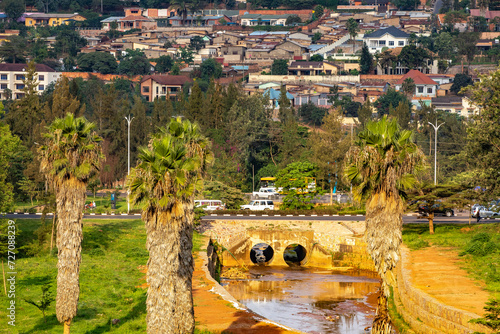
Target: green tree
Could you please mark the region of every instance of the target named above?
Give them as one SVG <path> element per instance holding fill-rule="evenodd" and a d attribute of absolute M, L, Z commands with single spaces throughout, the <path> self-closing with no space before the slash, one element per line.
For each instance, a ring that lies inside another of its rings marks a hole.
<path fill-rule="evenodd" d="M 500 137 L 497 135 L 500 131 L 500 125 L 498 121 L 500 118 L 500 109 L 498 105 L 500 98 L 500 70 L 498 70 L 487 76 L 485 75 L 480 77 L 481 81 L 476 83 L 468 89 L 471 102 L 480 108 L 480 113 L 473 117 L 473 121 L 468 128 L 467 145 L 467 153 L 468 162 L 475 173 L 475 182 L 480 182 L 480 186 L 486 188 L 489 194 L 497 196 L 500 194 L 500 177 L 497 167 L 500 162 Z"/>
<path fill-rule="evenodd" d="M 391 105 L 389 114 L 397 120 L 398 124 L 401 129 L 407 129 L 409 128 L 409 124 L 411 117 L 411 110 L 409 104 L 404 101 L 401 101 L 396 108 L 392 108 L 392 106 Z"/>
<path fill-rule="evenodd" d="M 472 79 L 469 75 L 461 73 L 457 73 L 454 78 L 452 86 L 451 85 L 450 91 L 455 94 L 459 94 L 462 88 L 472 85 L 474 83 Z"/>
<path fill-rule="evenodd" d="M 120 63 L 118 69 L 119 74 L 125 74 L 130 76 L 139 75 L 143 75 L 151 73 L 151 65 L 145 54 L 141 51 L 137 50 L 132 50 L 128 49 L 126 50 L 127 54 L 121 58 Z"/>
<path fill-rule="evenodd" d="M 133 204 L 142 204 L 142 214 L 147 233 L 147 248 L 149 253 L 147 281 L 149 285 L 146 304 L 147 310 L 147 333 L 193 333 L 195 324 L 193 308 L 192 289 L 193 258 L 192 253 L 193 215 L 194 195 L 201 190 L 201 181 L 208 165 L 213 158 L 209 148 L 209 142 L 201 133 L 198 127 L 187 120 L 174 119 L 152 139 L 148 148 L 140 148 L 139 164 L 132 170 L 127 182 Z"/>
<path fill-rule="evenodd" d="M 379 117 L 389 114 L 389 110 L 390 106 L 394 107 L 399 105 L 402 101 L 406 103 L 411 107 L 410 103 L 404 94 L 393 89 L 389 88 L 385 94 L 379 97 L 375 103 Z"/>
<path fill-rule="evenodd" d="M 411 69 L 423 68 L 427 66 L 425 61 L 431 57 L 426 50 L 421 47 L 416 47 L 418 46 L 412 44 L 404 47 L 401 51 L 400 55 L 398 56 L 398 60 L 402 65 Z"/>
<path fill-rule="evenodd" d="M 14 197 L 12 179 L 9 174 L 9 166 L 11 165 L 12 159 L 19 147 L 21 146 L 21 142 L 19 138 L 11 133 L 9 126 L 0 121 L 0 212 L 8 212 L 12 209 L 14 202 Z"/>
<path fill-rule="evenodd" d="M 157 59 L 156 63 L 157 63 L 155 68 L 156 72 L 163 73 L 169 72 L 174 64 L 174 62 L 172 58 L 168 55 L 166 56 L 161 56 Z"/>
<path fill-rule="evenodd" d="M 297 15 L 293 14 L 288 16 L 286 21 L 285 24 L 286 26 L 291 25 L 299 23 L 303 22 L 302 21 L 300 17 Z"/>
<path fill-rule="evenodd" d="M 366 74 L 370 73 L 373 69 L 373 57 L 369 51 L 369 50 L 366 44 L 364 44 L 361 52 L 360 63 L 361 74 Z"/>
<path fill-rule="evenodd" d="M 69 334 L 71 322 L 76 314 L 79 296 L 79 273 L 81 260 L 82 224 L 83 213 L 86 197 L 86 187 L 88 182 L 98 171 L 103 156 L 100 144 L 101 139 L 93 130 L 94 124 L 89 122 L 84 118 L 76 118 L 71 114 L 67 114 L 65 118 L 58 118 L 46 129 L 44 144 L 39 148 L 40 160 L 40 170 L 46 177 L 49 183 L 55 192 L 57 207 L 57 234 L 58 264 L 56 314 L 59 322 L 64 323 L 64 332 Z"/>
<path fill-rule="evenodd" d="M 8 41 L 3 43 L 0 46 L 0 56 L 4 62 L 11 63 L 24 63 L 26 59 L 26 52 L 27 54 L 26 43 L 27 45 L 26 39 L 20 36 L 11 36 Z"/>
<path fill-rule="evenodd" d="M 401 130 L 395 119 L 389 120 L 385 115 L 379 122 L 368 122 L 365 129 L 358 134 L 358 139 L 355 144 L 347 153 L 344 175 L 353 188 L 355 199 L 359 201 L 366 201 L 366 237 L 368 251 L 372 258 L 376 269 L 382 280 L 381 293 L 379 297 L 377 312 L 372 327 L 372 333 L 391 333 L 391 321 L 388 314 L 387 303 L 390 293 L 390 287 L 395 286 L 396 272 L 396 265 L 400 257 L 399 248 L 402 241 L 402 215 L 404 211 L 406 191 L 414 187 L 416 180 L 414 175 L 424 165 L 424 156 L 420 149 L 412 142 L 412 132 L 408 130 Z"/>
<path fill-rule="evenodd" d="M 355 44 L 355 38 L 360 30 L 357 21 L 353 18 L 349 18 L 346 23 L 346 27 L 349 34 L 353 43 L 353 48 Z M 354 48 L 353 51 L 354 53 Z"/>
<path fill-rule="evenodd" d="M 190 48 L 186 47 L 181 47 L 177 50 L 179 51 L 178 53 L 179 59 L 187 64 L 193 63 L 192 62 L 194 58 L 193 53 L 193 52 Z"/>
<path fill-rule="evenodd" d="M 24 94 L 22 98 L 17 100 L 10 106 L 8 114 L 6 116 L 6 121 L 10 126 L 14 134 L 20 137 L 26 146 L 31 147 L 40 135 L 40 124 L 44 118 L 42 112 L 42 108 L 38 93 L 38 74 L 36 71 L 36 66 L 34 62 L 29 62 L 24 76 L 23 83 L 24 86 L 22 90 Z"/>
<path fill-rule="evenodd" d="M 317 166 L 309 162 L 308 161 L 291 163 L 277 173 L 275 185 L 279 188 L 286 194 L 280 207 L 284 209 L 312 209 L 315 205 L 311 202 L 318 194 L 316 187 L 312 188 L 310 185 L 312 178 L 316 176 L 318 170 Z"/>
<path fill-rule="evenodd" d="M 398 9 L 403 10 L 414 10 L 415 8 L 415 1 L 411 0 L 394 0 L 394 4 Z"/>
<path fill-rule="evenodd" d="M 320 32 L 316 32 L 316 34 L 315 32 L 311 39 L 312 43 L 314 43 L 314 44 L 319 40 L 322 38 L 322 34 Z"/>
<path fill-rule="evenodd" d="M 197 122 L 204 118 L 203 98 L 203 94 L 197 81 L 195 81 L 192 87 L 191 92 L 189 99 L 188 109 L 186 111 L 186 116 L 190 119 Z"/>
<path fill-rule="evenodd" d="M 105 52 L 94 52 L 90 53 L 80 53 L 77 58 L 78 67 L 83 71 L 88 72 L 95 72 L 103 74 L 112 74 L 117 73 L 118 64 L 114 56 L 109 53 Z"/>
<path fill-rule="evenodd" d="M 24 1 L 14 0 L 6 0 L 2 2 L 2 6 L 5 12 L 11 23 L 11 24 L 16 22 L 22 15 L 24 13 L 25 9 Z"/>
<path fill-rule="evenodd" d="M 204 60 L 200 66 L 200 75 L 203 80 L 208 81 L 212 78 L 220 78 L 222 75 L 222 65 L 213 58 L 208 58 L 210 59 Z"/>
<path fill-rule="evenodd" d="M 310 101 L 308 103 L 301 106 L 300 107 L 298 111 L 299 114 L 305 122 L 311 124 L 315 126 L 319 126 L 323 123 L 323 119 L 327 113 L 327 109 L 319 107 L 315 105 Z"/>
<path fill-rule="evenodd" d="M 310 61 L 312 61 L 323 62 L 324 61 L 324 57 L 322 55 L 318 54 L 314 54 L 314 55 L 310 57 Z"/>
<path fill-rule="evenodd" d="M 82 116 L 85 110 L 85 105 L 81 105 L 77 97 L 73 96 L 70 91 L 70 83 L 67 77 L 62 76 L 56 83 L 54 91 L 52 95 L 52 101 L 45 104 L 44 113 L 45 114 L 44 119 L 47 122 L 51 122 L 57 118 L 61 118 L 65 115 L 69 113 L 78 116 Z"/>
<path fill-rule="evenodd" d="M 319 20 L 324 14 L 324 7 L 321 5 L 316 5 L 314 8 L 314 14 Z"/>
<path fill-rule="evenodd" d="M 360 122 L 362 130 L 365 127 L 368 122 L 372 120 L 373 113 L 372 104 L 371 104 L 369 99 L 367 98 L 365 102 L 359 110 L 358 113 L 358 121 Z"/>
<path fill-rule="evenodd" d="M 228 186 L 222 182 L 218 181 L 206 181 L 204 185 L 203 193 L 203 197 L 207 199 L 217 199 L 221 201 L 226 204 L 226 208 L 231 209 L 239 209 L 241 205 L 245 203 L 245 197 L 244 193 L 240 190 L 236 188 Z"/>
<path fill-rule="evenodd" d="M 341 168 L 346 153 L 350 145 L 350 137 L 346 135 L 342 128 L 343 126 L 343 117 L 338 109 L 333 109 L 324 117 L 324 122 L 319 131 L 313 131 L 310 135 L 310 139 L 308 143 L 309 148 L 312 153 L 311 162 L 315 163 L 318 167 L 317 177 L 318 179 L 318 184 L 322 184 L 330 189 L 330 194 L 332 193 L 336 181 L 336 176 L 341 177 Z"/>
<path fill-rule="evenodd" d="M 407 98 L 412 98 L 415 93 L 416 87 L 414 80 L 412 78 L 408 77 L 403 81 L 401 89 Z"/>
<path fill-rule="evenodd" d="M 296 119 L 295 110 L 290 101 L 290 100 L 287 95 L 286 87 L 282 84 L 280 91 L 280 96 L 278 100 L 279 109 L 278 114 L 279 120 L 280 118 L 281 123 L 285 124 L 289 122 L 297 120 Z"/>
<path fill-rule="evenodd" d="M 272 64 L 271 67 L 271 74 L 274 75 L 287 75 L 288 73 L 288 61 L 285 59 L 275 59 Z"/>
<path fill-rule="evenodd" d="M 75 57 L 82 47 L 87 46 L 87 41 L 85 38 L 81 37 L 77 30 L 73 30 L 67 26 L 63 25 L 58 31 L 56 37 L 56 41 L 53 48 L 55 53 L 59 56 L 69 55 L 70 56 Z"/>
<path fill-rule="evenodd" d="M 189 43 L 190 48 L 196 50 L 197 52 L 201 49 L 205 47 L 205 40 L 200 36 L 195 36 L 190 39 L 190 45 Z"/>
<path fill-rule="evenodd" d="M 479 38 L 479 34 L 475 32 L 465 32 L 459 34 L 456 40 L 459 54 L 466 57 L 468 64 L 468 68 L 470 68 L 470 64 L 474 59 L 477 52 L 476 45 L 477 41 Z"/>
<path fill-rule="evenodd" d="M 453 56 L 454 52 L 454 37 L 448 32 L 441 32 L 435 39 L 435 45 L 436 51 L 437 51 L 440 58 L 445 59 L 449 59 Z"/>

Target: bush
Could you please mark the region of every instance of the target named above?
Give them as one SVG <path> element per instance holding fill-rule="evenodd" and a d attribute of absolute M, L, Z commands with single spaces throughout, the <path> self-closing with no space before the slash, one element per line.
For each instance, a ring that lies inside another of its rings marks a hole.
<path fill-rule="evenodd" d="M 465 247 L 464 251 L 459 254 L 460 256 L 464 256 L 468 254 L 475 256 L 482 257 L 486 255 L 494 252 L 497 250 L 497 246 L 495 242 L 491 241 L 491 235 L 484 233 L 478 233 L 472 237 Z"/>

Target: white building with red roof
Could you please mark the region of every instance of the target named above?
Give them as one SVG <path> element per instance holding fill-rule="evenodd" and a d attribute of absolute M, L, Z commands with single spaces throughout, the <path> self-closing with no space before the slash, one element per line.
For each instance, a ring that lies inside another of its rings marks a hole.
<path fill-rule="evenodd" d="M 421 72 L 417 70 L 411 70 L 407 73 L 400 79 L 395 83 L 395 89 L 398 91 L 402 90 L 403 83 L 406 79 L 411 78 L 415 84 L 415 88 L 414 97 L 435 97 L 437 93 L 438 83 L 433 80 L 426 75 Z"/>

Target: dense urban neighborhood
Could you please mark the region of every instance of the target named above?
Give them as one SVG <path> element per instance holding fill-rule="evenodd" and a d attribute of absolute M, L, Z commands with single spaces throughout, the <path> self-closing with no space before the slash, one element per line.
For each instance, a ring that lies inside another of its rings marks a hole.
<path fill-rule="evenodd" d="M 500 0 L 224 0 L 1 0 L 0 21 L 0 215 L 0 251 L 7 312 L 0 310 L 7 327 L 0 326 L 0 333 L 191 333 L 361 333 L 498 333 L 500 298 L 499 246 L 500 188 Z M 444 267 L 458 276 L 448 285 L 432 291 Z M 266 309 L 262 304 L 286 300 Z M 419 276 L 423 268 L 436 273 Z M 310 280 L 312 285 L 289 285 Z"/>

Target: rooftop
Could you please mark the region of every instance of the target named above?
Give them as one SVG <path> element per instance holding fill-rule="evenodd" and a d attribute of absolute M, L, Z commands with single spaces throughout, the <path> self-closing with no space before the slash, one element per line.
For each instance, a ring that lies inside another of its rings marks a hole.
<path fill-rule="evenodd" d="M 393 26 L 391 26 L 384 28 L 380 28 L 380 29 L 370 34 L 365 34 L 364 37 L 367 38 L 378 38 L 388 34 L 392 35 L 393 37 L 402 38 L 409 38 L 409 34 L 408 34 Z"/>

